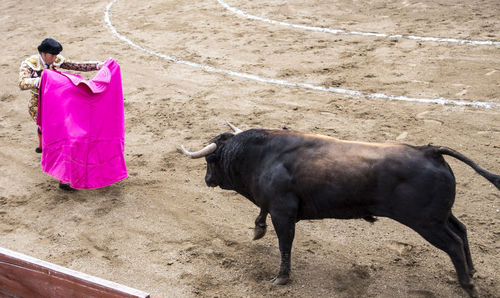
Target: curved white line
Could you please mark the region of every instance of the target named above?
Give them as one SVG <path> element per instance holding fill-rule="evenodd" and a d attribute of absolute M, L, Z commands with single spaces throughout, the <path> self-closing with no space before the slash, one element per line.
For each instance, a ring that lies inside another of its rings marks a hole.
<path fill-rule="evenodd" d="M 362 92 L 338 88 L 320 86 L 304 83 L 299 83 L 262 77 L 250 74 L 221 69 L 180 59 L 173 56 L 165 55 L 149 49 L 144 48 L 136 44 L 126 37 L 117 31 L 110 21 L 109 12 L 113 4 L 119 0 L 112 0 L 106 7 L 105 15 L 104 19 L 108 27 L 115 36 L 133 47 L 155 56 L 177 63 L 199 68 L 209 72 L 224 74 L 266 83 L 270 83 L 279 85 L 305 88 L 315 90 L 347 95 L 355 97 L 361 97 L 373 99 L 382 99 L 425 103 L 446 104 L 460 106 L 468 106 L 486 108 L 496 107 L 497 105 L 493 103 L 483 102 L 469 102 L 457 100 L 453 100 L 442 98 L 433 99 L 419 98 L 414 98 L 403 96 L 395 96 L 378 93 L 372 94 L 367 94 Z"/>
<path fill-rule="evenodd" d="M 217 0 L 219 4 L 223 6 L 234 13 L 246 18 L 260 21 L 272 24 L 286 26 L 300 29 L 334 34 L 355 35 L 391 38 L 403 38 L 422 41 L 447 42 L 464 44 L 481 45 L 493 45 L 500 46 L 500 42 L 496 41 L 486 41 L 468 40 L 449 38 L 426 37 L 398 34 L 391 34 L 366 32 L 348 31 L 337 29 L 332 29 L 321 27 L 317 27 L 293 24 L 264 18 L 252 15 L 231 6 L 221 0 Z"/>

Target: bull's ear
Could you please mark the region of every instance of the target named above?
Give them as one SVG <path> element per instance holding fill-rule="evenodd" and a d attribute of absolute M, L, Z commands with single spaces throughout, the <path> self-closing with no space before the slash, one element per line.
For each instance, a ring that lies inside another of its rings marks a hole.
<path fill-rule="evenodd" d="M 220 135 L 220 141 L 225 143 L 226 142 L 233 137 L 234 137 L 234 134 L 232 133 L 227 132 Z"/>
<path fill-rule="evenodd" d="M 221 146 L 223 145 L 234 136 L 232 133 L 227 132 L 222 134 L 221 134 L 216 137 L 210 141 L 217 144 L 217 146 Z"/>

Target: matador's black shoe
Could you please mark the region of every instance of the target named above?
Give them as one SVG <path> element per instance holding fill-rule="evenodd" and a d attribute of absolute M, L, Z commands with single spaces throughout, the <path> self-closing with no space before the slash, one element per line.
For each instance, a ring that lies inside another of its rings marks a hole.
<path fill-rule="evenodd" d="M 76 189 L 72 188 L 70 185 L 70 183 L 66 183 L 66 184 L 59 182 L 59 188 L 65 191 L 76 191 Z"/>
<path fill-rule="evenodd" d="M 36 147 L 35 150 L 36 153 L 42 153 L 42 149 L 40 147 Z"/>

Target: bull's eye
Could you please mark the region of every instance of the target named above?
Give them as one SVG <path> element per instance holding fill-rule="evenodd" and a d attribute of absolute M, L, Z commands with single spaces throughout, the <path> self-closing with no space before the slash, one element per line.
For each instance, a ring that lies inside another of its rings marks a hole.
<path fill-rule="evenodd" d="M 211 155 L 206 156 L 206 159 L 207 163 L 215 163 L 216 161 L 216 156 L 213 154 L 209 154 Z"/>

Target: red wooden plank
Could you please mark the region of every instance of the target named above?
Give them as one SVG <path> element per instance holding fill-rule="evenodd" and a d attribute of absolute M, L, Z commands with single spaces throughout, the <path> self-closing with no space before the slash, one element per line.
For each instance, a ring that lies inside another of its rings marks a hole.
<path fill-rule="evenodd" d="M 115 283 L 108 281 L 46 262 L 2 248 L 0 248 L 0 294 L 9 297 L 120 297 L 150 297 L 149 294 Z"/>

